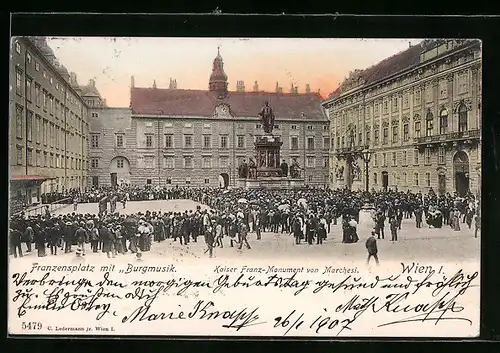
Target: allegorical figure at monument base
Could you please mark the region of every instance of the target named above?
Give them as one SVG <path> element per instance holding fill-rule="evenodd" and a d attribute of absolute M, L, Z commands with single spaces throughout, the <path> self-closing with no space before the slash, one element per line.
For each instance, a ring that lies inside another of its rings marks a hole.
<path fill-rule="evenodd" d="M 283 159 L 281 164 L 280 167 L 282 171 L 282 176 L 287 177 L 288 175 L 289 168 L 288 165 L 284 159 Z"/>
<path fill-rule="evenodd" d="M 269 101 L 266 101 L 264 106 L 259 114 L 261 118 L 261 120 L 264 132 L 268 134 L 272 134 L 272 131 L 274 126 L 275 116 L 273 110 L 269 105 Z"/>

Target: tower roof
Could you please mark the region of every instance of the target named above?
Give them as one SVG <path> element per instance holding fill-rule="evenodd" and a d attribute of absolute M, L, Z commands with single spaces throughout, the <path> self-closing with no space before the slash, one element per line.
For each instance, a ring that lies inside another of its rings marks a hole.
<path fill-rule="evenodd" d="M 212 71 L 210 78 L 210 83 L 215 82 L 226 82 L 228 77 L 224 71 L 223 66 L 223 60 L 221 55 L 220 54 L 219 47 L 218 49 L 218 53 L 213 62 L 213 66 Z"/>
<path fill-rule="evenodd" d="M 211 75 L 209 81 L 209 90 L 214 93 L 218 99 L 223 99 L 227 97 L 228 91 L 228 87 L 227 76 L 223 68 L 223 60 L 220 54 L 220 47 L 218 47 L 218 53 L 216 57 L 213 62 L 213 66 Z"/>

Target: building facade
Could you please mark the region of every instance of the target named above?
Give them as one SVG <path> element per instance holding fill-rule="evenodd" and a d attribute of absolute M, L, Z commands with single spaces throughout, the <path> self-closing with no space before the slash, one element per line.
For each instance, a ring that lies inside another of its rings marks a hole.
<path fill-rule="evenodd" d="M 367 184 L 370 190 L 393 189 L 427 192 L 431 189 L 439 194 L 456 192 L 461 195 L 480 192 L 481 168 L 481 45 L 478 40 L 426 40 L 367 69 L 354 71 L 323 103 L 330 121 L 331 146 L 330 155 L 330 184 L 332 188 L 344 188 L 364 190 Z M 368 165 L 368 184 L 366 176 L 366 163 L 362 152 L 369 152 L 370 158 Z"/>
<path fill-rule="evenodd" d="M 254 157 L 254 142 L 256 137 L 264 134 L 258 113 L 267 101 L 274 110 L 276 117 L 273 133 L 283 140 L 281 156 L 290 164 L 292 158 L 296 158 L 303 170 L 306 185 L 326 186 L 328 182 L 328 151 L 330 144 L 329 123 L 321 106 L 321 96 L 317 93 L 299 94 L 296 88 L 290 93 L 259 91 L 256 81 L 252 92 L 246 92 L 244 82 L 237 80 L 236 91 L 229 91 L 227 77 L 224 71 L 222 58 L 219 53 L 214 61 L 208 90 L 191 90 L 177 89 L 177 82 L 171 80 L 169 88 L 158 88 L 154 82 L 152 89 L 135 87 L 133 77 L 131 81 L 131 100 L 130 109 L 91 109 L 91 113 L 98 116 L 91 118 L 90 174 L 95 186 L 126 182 L 136 185 L 171 186 L 235 186 L 238 166 L 242 161 Z"/>
<path fill-rule="evenodd" d="M 40 195 L 46 192 L 61 191 L 73 188 L 85 188 L 87 184 L 88 152 L 88 109 L 79 93 L 80 89 L 76 80 L 76 76 L 59 63 L 44 37 L 17 37 L 11 41 L 10 80 L 10 149 L 9 154 L 11 206 L 22 204 L 28 205 L 40 202 Z"/>

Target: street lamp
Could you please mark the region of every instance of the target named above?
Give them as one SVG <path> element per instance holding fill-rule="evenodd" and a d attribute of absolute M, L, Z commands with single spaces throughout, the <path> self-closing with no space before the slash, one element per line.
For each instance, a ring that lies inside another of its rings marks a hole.
<path fill-rule="evenodd" d="M 369 172 L 368 167 L 369 169 L 369 164 L 371 157 L 372 153 L 369 149 L 365 149 L 361 152 L 361 156 L 363 160 L 365 163 L 365 185 L 366 191 L 368 194 L 369 190 Z"/>

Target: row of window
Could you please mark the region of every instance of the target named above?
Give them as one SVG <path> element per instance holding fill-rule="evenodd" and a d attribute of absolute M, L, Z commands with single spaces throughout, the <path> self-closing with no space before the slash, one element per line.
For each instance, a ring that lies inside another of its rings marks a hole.
<path fill-rule="evenodd" d="M 406 150 L 401 152 L 391 152 L 392 158 L 392 166 L 398 166 L 398 162 L 400 159 L 400 166 L 408 166 L 408 154 Z M 374 167 L 379 167 L 379 155 L 381 159 L 381 167 L 387 167 L 387 157 L 388 153 L 375 153 L 372 158 Z M 446 149 L 443 147 L 439 147 L 437 151 L 437 164 L 446 164 Z M 426 148 L 424 151 L 424 165 L 432 165 L 432 153 L 430 148 Z M 420 160 L 419 159 L 420 153 L 418 149 L 413 150 L 413 165 L 419 165 Z M 398 157 L 401 156 L 401 158 Z"/>
<path fill-rule="evenodd" d="M 64 155 L 56 154 L 52 153 L 44 152 L 37 150 L 35 154 L 33 153 L 33 149 L 28 148 L 26 157 L 28 166 L 46 167 L 57 168 L 65 168 L 64 161 Z M 80 170 L 87 170 L 87 162 L 88 161 L 72 157 L 66 157 L 66 168 Z M 19 146 L 18 145 L 16 152 L 16 159 L 17 165 L 23 165 L 24 159 L 24 148 Z"/>
<path fill-rule="evenodd" d="M 44 89 L 42 89 L 40 84 L 35 83 L 34 87 L 35 95 L 35 104 L 39 107 L 43 107 L 43 110 L 56 117 L 56 119 L 67 119 L 66 124 L 80 132 L 83 128 L 83 124 L 88 125 L 75 113 L 67 107 L 65 105 Z M 26 98 L 28 102 L 32 102 L 32 79 L 26 79 Z M 21 80 L 22 80 L 19 69 L 16 73 L 16 93 L 22 96 Z"/>
<path fill-rule="evenodd" d="M 184 123 L 184 128 L 193 128 L 193 123 Z M 239 123 L 236 125 L 237 129 L 244 129 L 245 125 L 243 123 Z M 292 124 L 294 125 L 290 125 L 290 129 L 293 130 L 298 130 L 300 125 L 296 125 Z M 255 129 L 257 130 L 261 130 L 262 128 L 262 124 L 255 124 Z M 153 123 L 151 122 L 146 122 L 144 127 L 153 127 Z M 172 128 L 174 125 L 171 123 L 165 123 L 165 128 Z M 211 128 L 211 124 L 208 123 L 204 123 L 203 126 L 205 129 Z M 309 125 L 305 128 L 310 131 L 314 130 L 314 125 Z M 274 130 L 278 130 L 282 128 L 279 124 L 275 124 L 277 125 L 274 125 Z M 323 130 L 328 130 L 328 125 L 321 125 Z M 92 113 L 92 117 L 98 117 L 98 113 Z"/>
<path fill-rule="evenodd" d="M 193 135 L 184 135 L 183 140 L 183 148 L 194 148 Z M 174 148 L 174 135 L 170 134 L 166 134 L 164 137 L 165 144 L 164 145 L 165 148 Z M 115 135 L 115 145 L 117 148 L 121 148 L 125 147 L 124 139 L 125 135 L 120 133 Z M 208 149 L 212 148 L 212 135 L 202 135 L 203 142 L 202 147 Z M 225 149 L 229 148 L 229 137 L 226 135 L 220 135 L 219 144 L 220 148 Z M 100 134 L 91 134 L 91 148 L 99 148 L 100 139 Z M 295 136 L 290 136 L 290 149 L 295 150 L 299 150 L 299 137 Z M 246 148 L 246 144 L 245 135 L 237 135 L 237 148 Z M 145 144 L 147 148 L 153 148 L 153 134 L 145 134 Z M 307 137 L 307 150 L 315 150 L 315 137 Z M 323 137 L 323 149 L 327 150 L 330 146 L 330 137 Z"/>
<path fill-rule="evenodd" d="M 384 99 L 381 105 L 378 99 L 373 103 L 373 116 L 380 116 L 380 108 L 382 105 L 382 114 L 389 114 L 389 103 L 391 103 L 391 112 L 397 112 L 400 106 L 399 103 L 398 95 L 396 94 L 390 98 Z M 469 81 L 469 74 L 467 71 L 457 75 L 456 86 L 457 93 L 460 95 L 468 93 Z M 448 80 L 441 80 L 438 85 L 437 95 L 439 99 L 444 99 L 448 98 Z M 425 94 L 425 102 L 430 103 L 434 101 L 434 89 L 432 85 L 428 85 L 424 90 Z M 422 93 L 421 89 L 415 89 L 413 96 L 413 102 L 415 107 L 421 106 L 422 101 Z M 353 116 L 356 116 L 356 109 L 353 109 L 346 112 L 341 113 L 343 123 L 346 124 L 348 120 L 352 120 Z M 402 104 L 404 110 L 410 108 L 409 99 L 410 94 L 407 92 L 402 95 Z M 368 105 L 365 109 L 365 114 L 367 118 L 371 118 L 372 107 Z"/>
<path fill-rule="evenodd" d="M 464 132 L 468 130 L 468 112 L 465 105 L 461 105 L 458 111 L 458 132 Z M 439 119 L 439 134 L 443 135 L 449 132 L 448 117 L 448 110 L 442 110 Z M 426 117 L 425 122 L 425 136 L 432 136 L 434 131 L 434 119 L 432 113 L 429 112 Z M 414 138 L 418 138 L 422 137 L 422 122 L 419 120 L 414 122 Z M 410 134 L 409 123 L 405 123 L 403 126 L 403 130 L 402 139 L 404 143 L 410 140 Z M 399 140 L 399 126 L 395 125 L 391 127 L 392 131 L 392 143 L 397 143 Z M 382 130 L 382 144 L 388 144 L 389 140 L 389 128 L 385 126 Z M 337 137 L 337 148 L 346 147 L 346 141 L 344 137 Z M 374 129 L 374 145 L 379 145 L 380 141 L 379 129 Z M 365 141 L 368 146 L 371 142 L 371 131 L 365 131 Z M 358 144 L 363 145 L 363 134 L 358 132 Z M 351 145 L 355 145 L 354 134 L 349 142 Z"/>
<path fill-rule="evenodd" d="M 170 156 L 164 156 L 164 163 L 163 167 L 167 169 L 171 169 L 175 168 L 175 164 L 174 157 Z M 189 169 L 194 168 L 194 158 L 191 156 L 183 156 L 183 168 Z M 143 167 L 150 169 L 155 167 L 154 165 L 155 157 L 151 156 L 145 156 L 143 160 Z M 202 168 L 213 168 L 212 157 L 204 156 L 201 160 L 201 164 Z M 312 156 L 306 156 L 306 167 L 311 168 L 316 168 L 316 158 Z M 223 156 L 218 158 L 220 168 L 228 168 L 229 164 L 229 157 Z M 123 169 L 125 165 L 125 159 L 121 158 L 117 158 L 117 169 Z M 91 168 L 99 168 L 99 158 L 91 158 Z M 329 158 L 323 158 L 323 167 L 328 169 L 329 163 Z M 237 164 L 239 165 L 245 157 L 239 157 L 237 160 Z"/>
<path fill-rule="evenodd" d="M 65 96 L 67 101 L 72 104 L 76 104 L 76 105 L 79 110 L 82 106 L 80 102 L 77 97 L 64 88 L 64 84 L 59 84 L 58 79 L 54 80 L 52 76 L 49 77 L 46 70 L 43 68 L 43 78 L 47 80 L 50 85 L 54 85 L 55 90 L 60 92 Z M 16 67 L 16 93 L 21 96 L 23 96 L 23 88 L 22 84 L 23 78 L 23 72 L 20 67 Z M 26 84 L 26 96 L 27 100 L 31 102 L 32 96 L 32 79 L 26 74 L 25 86 Z M 41 89 L 41 84 L 35 82 L 35 92 L 36 102 L 38 106 L 40 106 L 41 100 L 39 93 Z M 27 66 L 31 64 L 31 54 L 27 52 L 27 57 L 26 64 Z M 40 64 L 35 60 L 35 70 L 40 72 Z M 50 93 L 44 90 L 49 97 L 53 97 Z"/>
<path fill-rule="evenodd" d="M 408 186 L 408 176 L 406 172 L 403 172 L 400 178 L 397 173 L 392 173 L 392 180 L 388 180 L 388 184 L 392 186 L 397 186 L 399 185 L 404 186 Z M 425 176 L 424 187 L 431 187 L 431 173 L 426 171 Z M 420 177 L 419 173 L 414 172 L 413 175 L 413 186 L 420 186 Z M 379 185 L 379 176 L 377 173 L 373 173 L 373 185 Z"/>
<path fill-rule="evenodd" d="M 47 146 L 64 149 L 65 147 L 65 133 L 68 140 L 66 142 L 68 151 L 76 152 L 80 152 L 85 144 L 85 137 L 77 134 L 76 136 L 66 131 L 55 123 L 50 122 L 46 119 L 42 119 L 41 115 L 35 114 L 28 109 L 26 119 L 26 137 L 27 141 L 34 142 Z M 25 139 L 23 127 L 24 123 L 23 107 L 19 105 L 16 105 L 15 133 L 17 139 Z"/>

